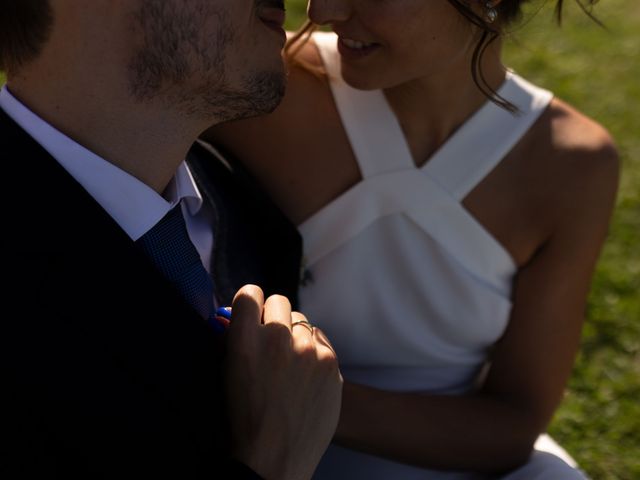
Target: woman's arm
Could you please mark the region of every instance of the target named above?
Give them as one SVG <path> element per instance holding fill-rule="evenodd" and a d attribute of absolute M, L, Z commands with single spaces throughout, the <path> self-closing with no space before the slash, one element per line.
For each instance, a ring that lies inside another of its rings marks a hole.
<path fill-rule="evenodd" d="M 519 271 L 514 292 L 514 306 L 508 328 L 492 353 L 490 370 L 481 390 L 473 396 L 434 396 L 388 392 L 345 383 L 341 418 L 335 441 L 345 446 L 410 464 L 431 468 L 458 469 L 493 472 L 511 469 L 525 462 L 538 435 L 544 431 L 562 397 L 579 343 L 586 299 L 594 266 L 605 237 L 617 187 L 618 161 L 611 141 L 602 129 L 589 124 L 587 145 L 581 138 L 577 145 L 565 145 L 554 160 L 561 170 L 554 172 L 565 179 L 566 188 L 554 199 L 556 226 L 550 237 L 526 266 Z"/>

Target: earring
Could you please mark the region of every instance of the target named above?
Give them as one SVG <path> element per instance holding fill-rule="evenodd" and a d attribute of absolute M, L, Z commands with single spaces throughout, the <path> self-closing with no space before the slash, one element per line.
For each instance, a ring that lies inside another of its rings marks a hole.
<path fill-rule="evenodd" d="M 497 20 L 498 16 L 498 12 L 494 7 L 491 1 L 489 1 L 485 3 L 485 15 L 484 19 L 487 23 L 491 24 L 495 22 Z"/>

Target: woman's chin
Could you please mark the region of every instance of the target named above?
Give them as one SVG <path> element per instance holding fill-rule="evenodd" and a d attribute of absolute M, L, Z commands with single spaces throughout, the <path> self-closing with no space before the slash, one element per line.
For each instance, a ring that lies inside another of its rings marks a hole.
<path fill-rule="evenodd" d="M 378 81 L 376 81 L 375 76 L 365 72 L 354 72 L 342 63 L 342 76 L 345 82 L 350 86 L 358 90 L 377 90 L 385 87 Z"/>

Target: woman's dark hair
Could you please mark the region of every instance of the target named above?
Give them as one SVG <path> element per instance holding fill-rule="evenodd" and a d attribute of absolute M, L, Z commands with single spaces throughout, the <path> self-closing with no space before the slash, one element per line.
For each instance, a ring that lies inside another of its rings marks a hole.
<path fill-rule="evenodd" d="M 477 14 L 470 5 L 470 0 L 447 0 L 456 10 L 479 30 L 479 38 L 474 49 L 471 65 L 472 76 L 475 84 L 488 99 L 509 111 L 514 112 L 518 109 L 510 102 L 499 95 L 489 84 L 482 69 L 482 59 L 489 46 L 504 33 L 505 27 L 520 19 L 523 5 L 530 0 L 503 0 L 495 8 L 500 19 L 501 28 L 497 28 L 482 16 Z M 293 59 L 317 27 L 308 20 L 303 26 L 288 42 L 285 48 L 285 55 L 289 60 Z M 591 12 L 591 7 L 599 0 L 574 0 L 586 14 L 597 23 L 601 25 Z M 556 0 L 555 13 L 557 22 L 561 25 L 564 0 Z M 489 6 L 494 2 L 488 1 Z"/>
<path fill-rule="evenodd" d="M 53 20 L 52 10 L 48 0 L 0 0 L 0 70 L 4 70 L 10 73 L 18 69 L 21 65 L 37 56 L 48 39 Z"/>
<path fill-rule="evenodd" d="M 512 112 L 518 111 L 516 107 L 510 102 L 499 95 L 488 83 L 482 69 L 482 60 L 486 51 L 491 44 L 503 34 L 504 30 L 496 28 L 484 18 L 476 13 L 469 5 L 468 0 L 446 0 L 469 21 L 480 29 L 480 37 L 476 44 L 473 54 L 471 67 L 473 80 L 476 85 L 487 98 L 503 108 Z M 503 28 L 519 20 L 522 14 L 522 6 L 530 0 L 504 0 L 495 7 L 500 19 L 500 24 Z M 597 23 L 602 25 L 593 15 L 590 9 L 599 0 L 575 0 L 582 10 Z M 555 13 L 557 23 L 561 25 L 564 4 L 564 0 L 556 0 Z M 488 1 L 489 5 L 493 2 Z"/>

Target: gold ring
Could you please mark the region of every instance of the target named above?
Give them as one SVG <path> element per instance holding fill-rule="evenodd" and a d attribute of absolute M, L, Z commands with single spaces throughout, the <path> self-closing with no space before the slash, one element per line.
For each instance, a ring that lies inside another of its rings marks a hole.
<path fill-rule="evenodd" d="M 314 326 L 309 322 L 305 320 L 299 320 L 292 323 L 292 328 L 295 326 L 299 325 L 303 326 L 308 329 L 311 334 L 315 333 L 314 332 Z"/>

